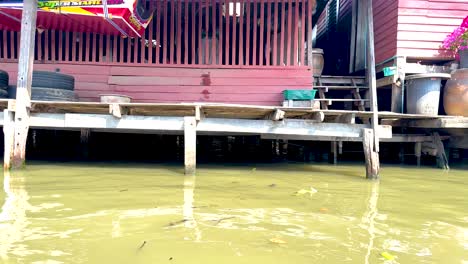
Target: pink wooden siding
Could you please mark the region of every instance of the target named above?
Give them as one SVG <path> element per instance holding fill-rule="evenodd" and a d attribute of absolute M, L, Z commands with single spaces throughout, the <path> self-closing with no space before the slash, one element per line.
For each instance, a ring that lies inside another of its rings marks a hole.
<path fill-rule="evenodd" d="M 313 79 L 310 71 L 306 70 L 299 71 L 293 68 L 284 67 L 272 69 L 265 68 L 235 69 L 209 68 L 161 67 L 133 66 L 61 64 L 35 64 L 33 69 L 51 71 L 60 70 L 60 72 L 73 75 L 76 82 L 76 91 L 81 101 L 99 101 L 99 94 L 108 93 L 116 93 L 132 96 L 135 102 L 197 102 L 230 103 L 265 105 L 282 105 L 282 91 L 286 89 L 311 89 Z M 0 63 L 0 69 L 6 70 L 10 75 L 10 85 L 16 85 L 17 63 Z"/>
<path fill-rule="evenodd" d="M 381 62 L 396 55 L 396 47 L 397 43 L 396 39 L 397 35 L 398 7 L 398 2 L 395 0 L 373 0 L 374 28 L 374 39 L 375 51 L 376 63 Z"/>
<path fill-rule="evenodd" d="M 234 66 L 262 66 L 269 67 L 289 65 L 295 67 L 311 66 L 305 53 L 309 52 L 305 44 L 312 38 L 310 30 L 304 31 L 312 22 L 302 18 L 310 17 L 315 5 L 315 0 L 250 0 L 238 1 L 158 0 L 148 2 L 157 6 L 152 22 L 141 38 L 129 38 L 117 36 L 108 36 L 91 33 L 69 32 L 46 30 L 36 35 L 35 60 L 42 62 L 71 62 L 109 64 L 147 64 L 170 65 L 211 65 Z M 20 42 L 19 33 L 0 28 L 0 61 L 17 61 L 18 51 L 16 44 Z M 281 16 L 281 25 L 273 24 L 273 14 Z M 272 41 L 280 35 L 285 36 L 286 42 Z M 289 54 L 282 60 L 278 59 L 284 54 Z M 287 11 L 279 13 L 279 8 Z"/>
<path fill-rule="evenodd" d="M 398 4 L 398 30 L 397 41 L 398 55 L 403 55 L 414 58 L 431 59 L 435 58 L 444 59 L 448 58 L 447 54 L 440 47 L 444 38 L 458 26 L 460 25 L 464 17 L 468 15 L 468 0 L 400 0 Z"/>

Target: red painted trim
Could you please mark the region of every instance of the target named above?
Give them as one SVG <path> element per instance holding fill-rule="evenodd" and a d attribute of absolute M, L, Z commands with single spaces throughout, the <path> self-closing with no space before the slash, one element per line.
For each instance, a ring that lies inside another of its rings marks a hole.
<path fill-rule="evenodd" d="M 191 7 L 192 12 L 191 13 L 191 29 L 192 27 L 191 34 L 192 43 L 191 50 L 192 50 L 191 65 L 195 65 L 196 63 L 196 32 L 195 28 L 196 20 L 195 12 L 196 8 L 196 4 L 195 4 L 194 0 L 192 0 Z"/>
<path fill-rule="evenodd" d="M 218 63 L 216 59 L 217 55 L 216 50 L 216 46 L 218 41 L 216 35 L 216 23 L 217 18 L 216 7 L 216 0 L 212 0 L 211 3 L 211 10 L 212 26 L 213 38 L 211 54 L 212 56 L 212 64 L 216 64 Z"/>
<path fill-rule="evenodd" d="M 175 7 L 174 5 L 178 2 L 174 1 L 171 1 L 170 18 L 170 39 L 168 43 L 168 48 L 170 48 L 170 54 L 169 63 L 174 65 L 175 61 L 174 55 L 175 51 L 175 28 L 176 18 L 177 20 L 175 13 Z"/>
<path fill-rule="evenodd" d="M 189 11 L 188 13 L 189 5 L 189 0 L 185 0 L 184 5 L 184 22 L 185 20 L 184 27 L 184 64 L 187 65 L 188 65 L 189 58 L 188 60 L 189 41 L 189 34 L 188 36 L 189 29 L 188 24 L 189 26 L 189 20 L 188 22 L 189 16 Z"/>
<path fill-rule="evenodd" d="M 205 52 L 205 64 L 209 64 L 210 47 L 208 39 L 209 25 L 209 13 L 210 15 L 209 8 L 209 3 L 207 0 L 205 3 L 205 46 L 204 44 Z"/>
<path fill-rule="evenodd" d="M 305 10 L 306 10 L 306 4 L 307 0 L 303 0 L 302 5 L 301 25 L 301 30 L 300 55 L 300 65 L 304 65 L 306 64 L 304 59 L 305 55 L 305 34 L 306 22 L 307 22 Z"/>
<path fill-rule="evenodd" d="M 231 65 L 230 60 L 230 53 L 229 53 L 231 49 L 230 36 L 230 16 L 229 18 L 230 8 L 229 1 L 227 0 L 225 0 L 224 5 L 225 3 L 225 11 L 226 27 L 225 34 L 226 38 L 225 53 L 225 65 Z"/>
<path fill-rule="evenodd" d="M 177 6 L 177 15 L 175 18 L 175 19 L 177 22 L 177 39 L 176 48 L 177 48 L 176 52 L 176 56 L 177 64 L 181 64 L 182 63 L 181 56 L 182 36 L 182 0 L 178 0 L 177 2 L 176 0 Z"/>
<path fill-rule="evenodd" d="M 244 30 L 243 30 L 245 25 L 244 24 L 244 15 L 243 11 L 244 5 L 244 0 L 240 0 L 241 12 L 241 14 L 239 20 L 239 65 L 244 65 L 244 46 L 243 35 Z"/>
<path fill-rule="evenodd" d="M 202 65 L 203 58 L 202 57 L 202 48 L 203 50 L 202 43 L 202 22 L 203 24 L 202 18 L 203 8 L 201 2 L 198 2 L 198 36 L 197 34 L 198 42 L 198 63 L 196 64 L 201 65 Z"/>
<path fill-rule="evenodd" d="M 280 42 L 280 48 L 279 46 L 280 52 L 280 61 L 279 66 L 283 66 L 284 62 L 284 55 L 285 49 L 284 45 L 285 37 L 285 32 L 284 32 L 287 27 L 286 23 L 285 22 L 286 9 L 285 8 L 285 2 L 281 2 L 282 9 L 281 16 L 281 23 Z M 280 1 L 282 0 L 278 0 Z"/>
<path fill-rule="evenodd" d="M 265 48 L 266 65 L 271 65 L 270 59 L 271 55 L 271 51 L 270 47 L 271 39 L 270 41 L 271 35 L 271 16 L 272 6 L 272 2 L 268 2 L 266 3 L 267 9 L 267 22 L 266 41 L 266 50 Z"/>
<path fill-rule="evenodd" d="M 258 10 L 258 2 L 253 1 L 254 8 L 253 10 L 254 14 L 253 29 L 253 46 L 252 57 L 253 61 L 252 65 L 259 65 L 257 62 L 257 34 L 258 22 L 257 18 Z"/>
<path fill-rule="evenodd" d="M 278 25 L 279 7 L 280 1 L 276 2 L 278 3 L 274 3 L 274 20 L 273 39 L 273 45 L 272 56 L 271 56 L 273 60 L 272 63 L 272 65 L 278 65 L 278 55 L 277 48 L 278 38 Z"/>
<path fill-rule="evenodd" d="M 260 14 L 260 29 L 259 52 L 259 65 L 265 65 L 264 60 L 264 44 L 265 46 L 264 39 L 264 34 L 265 30 L 264 26 L 265 22 L 265 15 L 264 11 L 265 9 L 265 5 L 264 0 L 260 0 L 260 9 L 261 7 Z"/>
<path fill-rule="evenodd" d="M 251 25 L 250 21 L 251 13 L 251 2 L 250 0 L 246 0 L 246 18 L 247 16 L 246 23 L 246 61 L 245 65 L 253 65 L 253 63 L 250 63 L 250 29 Z"/>
<path fill-rule="evenodd" d="M 164 0 L 164 8 L 163 6 L 164 12 L 163 17 L 164 21 L 163 28 L 160 28 L 160 29 L 162 33 L 162 44 L 161 44 L 163 51 L 163 56 L 160 61 L 163 63 L 166 63 L 167 59 L 167 54 L 169 46 L 169 41 L 167 40 L 168 36 L 169 25 L 168 24 L 168 1 L 166 0 Z"/>
<path fill-rule="evenodd" d="M 294 30 L 292 22 L 292 0 L 289 0 L 288 5 L 288 22 L 287 26 L 288 30 L 287 49 L 287 61 L 286 65 L 291 65 L 291 52 L 292 44 L 291 46 L 292 36 L 292 32 L 294 32 Z"/>
<path fill-rule="evenodd" d="M 232 49 L 231 47 L 232 55 L 232 63 L 233 65 L 237 65 L 236 56 L 236 54 L 238 50 L 238 44 L 236 40 L 237 36 L 236 37 L 237 31 L 237 16 L 235 15 L 234 16 L 232 16 L 233 21 L 232 28 L 232 33 L 233 31 L 232 38 Z M 234 9 L 233 11 L 234 15 L 236 12 L 236 5 L 237 1 L 236 0 L 232 0 L 233 5 Z M 240 57 L 240 54 L 239 55 Z"/>

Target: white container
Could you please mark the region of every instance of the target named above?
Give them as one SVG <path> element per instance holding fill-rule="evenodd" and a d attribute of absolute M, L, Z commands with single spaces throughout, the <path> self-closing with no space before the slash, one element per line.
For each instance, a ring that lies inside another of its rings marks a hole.
<path fill-rule="evenodd" d="M 125 95 L 111 94 L 101 94 L 100 97 L 100 101 L 103 103 L 130 103 L 132 99 L 131 97 Z"/>

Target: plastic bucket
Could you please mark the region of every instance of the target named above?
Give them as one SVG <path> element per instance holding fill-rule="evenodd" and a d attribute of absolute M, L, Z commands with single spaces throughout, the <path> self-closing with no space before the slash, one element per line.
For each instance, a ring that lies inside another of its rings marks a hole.
<path fill-rule="evenodd" d="M 442 79 L 449 79 L 451 74 L 439 73 L 429 73 L 427 74 L 419 74 L 411 75 L 406 77 L 407 83 L 407 98 L 406 103 L 407 109 L 407 113 L 412 114 L 437 115 L 439 107 L 441 83 Z"/>

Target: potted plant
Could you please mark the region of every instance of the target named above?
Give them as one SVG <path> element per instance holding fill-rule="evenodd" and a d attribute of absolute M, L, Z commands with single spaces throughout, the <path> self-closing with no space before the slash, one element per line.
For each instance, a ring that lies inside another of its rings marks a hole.
<path fill-rule="evenodd" d="M 460 61 L 460 68 L 468 68 L 468 15 L 463 21 L 461 25 L 454 30 L 453 32 L 446 37 L 443 43 L 443 48 L 450 50 Z"/>

